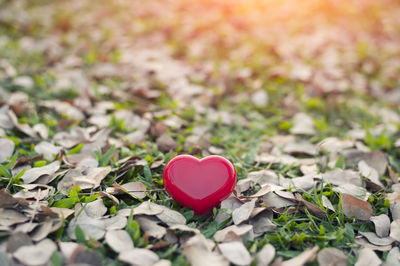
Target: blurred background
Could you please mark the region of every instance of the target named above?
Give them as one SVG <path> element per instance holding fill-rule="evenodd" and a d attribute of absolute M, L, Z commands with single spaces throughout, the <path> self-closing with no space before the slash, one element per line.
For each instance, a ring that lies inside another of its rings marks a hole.
<path fill-rule="evenodd" d="M 270 134 L 289 131 L 293 124 L 292 117 L 299 112 L 306 112 L 311 116 L 319 132 L 328 135 L 342 135 L 346 132 L 338 129 L 373 129 L 381 122 L 398 122 L 398 103 L 400 99 L 400 2 L 393 0 L 376 1 L 368 0 L 330 1 L 310 0 L 300 1 L 278 0 L 211 0 L 91 1 L 85 0 L 53 1 L 1 0 L 0 6 L 0 75 L 3 97 L 10 92 L 23 92 L 39 100 L 55 98 L 64 100 L 81 109 L 93 107 L 96 98 L 120 101 L 140 114 L 150 111 L 160 119 L 172 118 L 167 121 L 172 127 L 183 123 L 178 119 L 207 119 L 211 121 L 221 120 L 223 124 L 239 123 L 244 126 L 257 122 L 256 128 L 268 127 Z M 376 136 L 388 129 L 393 136 L 397 133 L 397 125 L 385 125 L 374 131 Z"/>

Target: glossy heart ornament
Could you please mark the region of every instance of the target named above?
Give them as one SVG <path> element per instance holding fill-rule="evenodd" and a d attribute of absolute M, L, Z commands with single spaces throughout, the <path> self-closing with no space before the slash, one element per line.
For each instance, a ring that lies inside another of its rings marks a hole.
<path fill-rule="evenodd" d="M 204 214 L 208 212 L 218 205 L 232 193 L 236 182 L 236 171 L 232 163 L 224 157 L 214 155 L 208 156 L 202 159 L 198 159 L 190 155 L 179 155 L 170 160 L 167 164 L 164 170 L 163 175 L 164 186 L 172 198 L 184 206 L 189 206 L 194 210 L 195 214 Z"/>

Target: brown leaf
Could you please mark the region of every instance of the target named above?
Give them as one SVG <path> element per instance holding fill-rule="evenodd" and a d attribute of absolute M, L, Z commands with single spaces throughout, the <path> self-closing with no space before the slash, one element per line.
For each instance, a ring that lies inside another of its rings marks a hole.
<path fill-rule="evenodd" d="M 385 214 L 380 214 L 382 215 L 370 217 L 372 218 L 369 219 L 374 223 L 375 227 L 376 233 L 379 237 L 386 237 L 389 235 L 390 227 L 390 218 Z"/>
<path fill-rule="evenodd" d="M 125 228 L 125 227 L 127 224 L 127 218 L 123 216 L 117 215 L 116 216 L 112 216 L 102 220 L 105 222 L 105 226 L 107 230 L 116 230 Z"/>
<path fill-rule="evenodd" d="M 39 154 L 43 154 L 43 155 L 45 159 L 50 161 L 54 160 L 55 156 L 62 150 L 62 147 L 56 146 L 49 142 L 43 141 L 41 142 L 34 147 L 35 151 Z"/>
<path fill-rule="evenodd" d="M 9 253 L 13 253 L 19 248 L 23 246 L 26 246 L 33 245 L 33 243 L 30 237 L 26 234 L 22 232 L 15 232 L 8 238 L 6 246 L 6 251 Z"/>
<path fill-rule="evenodd" d="M 21 213 L 11 209 L 0 209 L 0 225 L 6 226 L 10 226 L 16 224 L 22 223 L 28 220 L 29 220 L 29 218 Z"/>
<path fill-rule="evenodd" d="M 60 250 L 66 261 L 69 261 L 71 256 L 74 252 L 79 246 L 79 244 L 74 242 L 58 242 L 58 244 L 60 248 Z"/>
<path fill-rule="evenodd" d="M 317 260 L 319 265 L 330 266 L 347 266 L 348 264 L 347 260 L 348 260 L 346 255 L 340 250 L 336 248 L 324 248 L 319 252 L 317 256 Z"/>
<path fill-rule="evenodd" d="M 366 178 L 367 178 L 366 181 L 369 181 L 373 184 L 370 184 L 370 187 L 373 188 L 373 191 L 378 191 L 382 189 L 383 189 L 384 185 L 380 182 L 379 177 L 378 171 L 368 165 L 364 160 L 363 162 L 363 160 L 358 163 L 358 168 L 360 172 L 360 174 Z"/>
<path fill-rule="evenodd" d="M 150 217 L 148 218 L 144 216 L 137 216 L 139 217 L 135 217 L 135 219 L 139 224 L 142 230 L 148 234 L 150 236 L 155 238 L 160 239 L 166 234 L 166 228 L 157 224 L 157 220 L 155 221 Z"/>
<path fill-rule="evenodd" d="M 389 168 L 388 166 L 389 174 L 389 175 L 391 179 L 394 182 L 392 183 L 398 184 L 399 182 L 399 178 L 397 173 L 396 175 L 396 172 L 392 169 L 394 168 L 390 166 Z"/>
<path fill-rule="evenodd" d="M 31 265 L 33 266 L 46 264 L 50 259 L 53 252 L 57 250 L 55 243 L 49 239 L 45 239 L 35 245 L 23 246 L 18 249 L 13 255 L 18 260 L 26 265 Z"/>
<path fill-rule="evenodd" d="M 35 230 L 30 234 L 33 241 L 37 242 L 38 241 L 42 240 L 47 237 L 49 233 L 51 233 L 53 226 L 52 220 L 50 219 L 46 219 L 48 220 L 40 224 L 40 226 L 35 228 Z"/>
<path fill-rule="evenodd" d="M 23 209 L 28 208 L 29 202 L 23 199 L 18 198 L 14 198 L 13 196 L 8 193 L 6 189 L 1 189 L 0 192 L 0 207 L 3 208 L 7 208 L 20 210 Z"/>
<path fill-rule="evenodd" d="M 242 224 L 240 225 L 232 225 L 220 230 L 215 233 L 213 237 L 214 237 L 215 241 L 220 242 L 227 242 L 232 241 L 241 240 L 241 237 L 246 235 L 250 233 L 254 226 L 246 224 Z"/>
<path fill-rule="evenodd" d="M 375 245 L 371 243 L 365 238 L 361 236 L 357 236 L 355 239 L 355 243 L 359 245 L 360 246 L 374 250 L 385 251 L 389 251 L 392 247 L 391 243 L 390 245 L 381 246 Z"/>
<path fill-rule="evenodd" d="M 398 241 L 400 241 L 400 220 L 395 220 L 391 223 L 390 228 L 390 237 Z"/>
<path fill-rule="evenodd" d="M 334 186 L 333 191 L 342 193 L 343 194 L 348 194 L 353 196 L 361 200 L 367 201 L 370 196 L 372 194 L 365 189 L 365 188 L 351 184 L 347 184 L 345 185 L 340 185 L 339 187 L 335 187 Z"/>
<path fill-rule="evenodd" d="M 303 199 L 300 194 L 295 194 L 297 200 L 303 204 L 307 209 L 310 213 L 320 218 L 324 218 L 326 215 L 325 211 L 324 211 L 318 206 Z"/>
<path fill-rule="evenodd" d="M 176 150 L 179 146 L 179 144 L 171 137 L 165 133 L 158 137 L 156 141 L 158 148 L 162 151 L 167 152 L 171 150 Z"/>
<path fill-rule="evenodd" d="M 46 165 L 42 167 L 38 167 L 32 168 L 26 171 L 21 177 L 25 184 L 33 183 L 34 182 L 39 178 L 42 176 L 55 174 L 54 173 L 60 168 L 60 161 L 56 161 L 48 165 Z"/>
<path fill-rule="evenodd" d="M 341 198 L 342 204 L 342 209 L 344 214 L 348 217 L 353 217 L 353 215 L 356 219 L 363 220 L 368 220 L 372 215 L 372 207 L 370 203 L 365 201 L 360 200 L 355 197 L 348 194 L 342 194 Z"/>
<path fill-rule="evenodd" d="M 249 223 L 252 225 L 253 225 L 253 230 L 255 235 L 258 236 L 263 234 L 263 233 L 275 230 L 276 226 L 272 221 L 272 219 L 269 214 L 268 212 L 264 212 L 260 214 L 251 219 Z"/>
<path fill-rule="evenodd" d="M 4 138 L 0 138 L 0 163 L 7 161 L 7 158 L 11 157 L 14 151 L 15 145 L 13 141 L 9 139 Z"/>
<path fill-rule="evenodd" d="M 285 261 L 280 265 L 284 266 L 302 266 L 309 262 L 313 261 L 317 255 L 317 253 L 319 248 L 320 247 L 316 246 L 315 247 L 307 249 L 299 255 L 289 260 Z"/>
<path fill-rule="evenodd" d="M 79 216 L 72 219 L 70 223 L 69 222 L 67 230 L 68 236 L 72 239 L 76 239 L 75 230 L 76 227 L 79 226 L 85 234 L 86 239 L 88 240 L 91 238 L 98 240 L 102 238 L 105 234 L 105 222 L 102 220 L 93 218 L 89 216 L 84 212 L 81 212 Z"/>
<path fill-rule="evenodd" d="M 386 265 L 399 265 L 400 263 L 400 252 L 399 247 L 393 247 L 388 254 L 386 260 Z"/>
<path fill-rule="evenodd" d="M 123 230 L 108 230 L 105 236 L 105 239 L 107 243 L 115 252 L 119 253 L 124 251 L 127 250 L 133 249 L 134 247 L 133 241 L 127 231 Z"/>
<path fill-rule="evenodd" d="M 380 175 L 384 174 L 385 171 L 388 164 L 386 157 L 384 153 L 380 151 L 367 152 L 363 152 L 358 150 L 347 150 L 346 152 L 342 152 L 342 154 L 345 160 L 346 164 L 346 165 L 355 166 L 357 165 L 359 161 L 363 160 L 369 165 L 375 169 L 377 170 Z"/>
<path fill-rule="evenodd" d="M 231 263 L 238 265 L 248 265 L 251 263 L 252 259 L 251 255 L 241 241 L 235 241 L 233 242 L 229 242 L 223 243 L 218 245 L 218 249 L 220 250 L 224 257 L 228 259 Z"/>
<path fill-rule="evenodd" d="M 119 254 L 118 259 L 124 262 L 134 266 L 152 265 L 156 263 L 159 259 L 158 255 L 152 251 L 142 248 L 134 248 L 132 249 L 123 251 Z"/>
<path fill-rule="evenodd" d="M 267 244 L 258 252 L 256 256 L 257 260 L 257 266 L 266 266 L 270 265 L 275 255 L 275 249 L 271 244 Z"/>
<path fill-rule="evenodd" d="M 233 209 L 232 218 L 233 222 L 237 225 L 249 219 L 252 212 L 255 206 L 255 203 L 257 199 L 252 199 L 251 201 L 244 204 L 238 208 L 234 210 Z"/>
<path fill-rule="evenodd" d="M 146 194 L 143 192 L 147 190 L 145 185 L 143 183 L 139 182 L 130 182 L 122 185 L 119 185 L 116 183 L 113 184 L 114 188 L 107 188 L 107 192 L 111 193 L 112 194 L 120 194 L 127 193 L 137 198 L 138 198 L 142 199 L 146 197 Z"/>
<path fill-rule="evenodd" d="M 225 258 L 219 254 L 212 252 L 207 242 L 207 240 L 202 234 L 198 234 L 189 239 L 183 246 L 183 252 L 186 258 L 192 266 L 214 265 L 223 266 L 228 266 L 229 262 Z"/>
<path fill-rule="evenodd" d="M 30 137 L 34 139 L 38 139 L 39 138 L 35 131 L 27 124 L 20 124 L 16 115 L 12 110 L 8 110 L 8 115 L 11 120 L 16 128 Z"/>
<path fill-rule="evenodd" d="M 57 185 L 58 190 L 62 192 L 67 192 L 75 185 L 79 186 L 82 189 L 86 189 L 95 188 L 99 187 L 101 182 L 111 171 L 111 167 L 108 166 L 106 167 L 91 168 L 84 171 L 81 169 L 75 169 L 68 172 L 61 181 Z"/>
<path fill-rule="evenodd" d="M 381 265 L 382 261 L 379 258 L 374 251 L 368 248 L 364 248 L 359 252 L 357 261 L 355 264 L 355 266 L 362 266 L 366 265 L 373 266 L 377 266 Z"/>
<path fill-rule="evenodd" d="M 362 186 L 362 182 L 359 173 L 351 170 L 349 170 L 336 169 L 331 171 L 327 172 L 321 174 L 323 179 L 324 183 L 330 183 L 337 186 L 351 184 L 358 186 Z"/>
<path fill-rule="evenodd" d="M 368 241 L 374 245 L 381 246 L 385 246 L 390 245 L 395 241 L 393 238 L 389 237 L 380 237 L 373 232 L 359 232 L 360 234 L 361 235 L 365 237 Z"/>
<path fill-rule="evenodd" d="M 14 164 L 14 169 L 20 166 L 27 164 L 29 164 L 37 160 L 39 160 L 43 158 L 43 155 L 41 154 L 39 154 L 30 158 L 23 157 L 23 156 L 18 158 L 18 159 L 15 165 Z"/>
<path fill-rule="evenodd" d="M 280 196 L 279 196 L 274 192 L 269 192 L 262 197 L 262 200 L 265 206 L 271 208 L 269 207 L 276 208 L 287 207 L 289 206 L 296 205 L 296 203 L 287 199 L 283 198 Z"/>
<path fill-rule="evenodd" d="M 100 265 L 102 264 L 102 260 L 100 256 L 97 252 L 89 250 L 82 246 L 78 246 L 78 247 L 74 249 L 67 263 L 69 266 L 69 264 L 82 265 Z"/>
<path fill-rule="evenodd" d="M 308 115 L 304 113 L 297 113 L 293 118 L 293 125 L 290 130 L 291 135 L 292 134 L 299 135 L 315 135 L 316 131 L 314 127 L 314 122 L 312 118 Z"/>
<path fill-rule="evenodd" d="M 302 142 L 295 142 L 287 144 L 285 146 L 283 150 L 286 153 L 290 154 L 294 156 L 299 155 L 307 155 L 314 156 L 318 155 L 318 151 L 316 146 L 310 143 L 305 141 L 300 141 Z"/>

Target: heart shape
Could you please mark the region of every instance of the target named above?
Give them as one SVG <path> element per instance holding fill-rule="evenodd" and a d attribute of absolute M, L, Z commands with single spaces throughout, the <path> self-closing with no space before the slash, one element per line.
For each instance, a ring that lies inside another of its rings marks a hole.
<path fill-rule="evenodd" d="M 198 159 L 190 155 L 179 155 L 170 160 L 165 167 L 163 174 L 164 185 L 167 191 L 172 197 L 176 201 L 185 206 L 189 206 L 194 210 L 195 214 L 204 214 L 208 212 L 218 205 L 232 193 L 236 182 L 236 171 L 232 163 L 224 157 L 214 155 L 208 156 L 202 159 Z"/>

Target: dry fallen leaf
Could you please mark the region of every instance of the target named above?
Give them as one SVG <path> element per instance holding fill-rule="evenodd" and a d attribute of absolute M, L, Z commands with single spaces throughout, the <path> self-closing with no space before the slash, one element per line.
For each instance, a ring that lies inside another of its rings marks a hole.
<path fill-rule="evenodd" d="M 380 237 L 386 237 L 389 235 L 390 229 L 390 218 L 385 214 L 380 214 L 382 215 L 370 217 L 372 218 L 369 219 L 374 223 L 375 227 L 376 234 Z"/>
<path fill-rule="evenodd" d="M 107 188 L 106 192 L 113 194 L 120 194 L 127 193 L 135 197 L 142 199 L 146 197 L 145 191 L 147 190 L 145 185 L 143 183 L 139 182 L 130 182 L 119 186 L 120 185 L 115 185 L 114 188 Z"/>
<path fill-rule="evenodd" d="M 239 225 L 232 225 L 220 230 L 215 233 L 213 237 L 214 237 L 215 241 L 220 242 L 227 242 L 231 241 L 240 240 L 241 237 L 246 235 L 247 234 L 252 231 L 253 226 L 251 225 L 246 224 L 243 224 Z"/>
<path fill-rule="evenodd" d="M 122 252 L 126 250 L 134 249 L 134 245 L 132 240 L 128 232 L 124 230 L 108 230 L 105 236 L 105 239 L 107 243 L 114 251 L 118 253 Z"/>
<path fill-rule="evenodd" d="M 396 240 L 396 241 L 400 241 L 400 220 L 395 220 L 391 223 L 390 228 L 390 237 Z"/>
<path fill-rule="evenodd" d="M 119 254 L 118 259 L 124 262 L 134 266 L 138 266 L 151 265 L 155 264 L 159 259 L 158 255 L 152 251 L 142 248 L 134 248 L 132 249 L 123 251 Z"/>
<path fill-rule="evenodd" d="M 23 214 L 14 210 L 10 209 L 0 209 L 0 225 L 6 226 L 10 226 L 16 224 L 22 223 L 28 220 L 29 220 L 29 218 Z"/>
<path fill-rule="evenodd" d="M 35 131 L 27 124 L 20 124 L 16 115 L 12 110 L 8 110 L 8 115 L 11 120 L 16 128 L 30 137 L 34 139 L 38 139 L 39 138 Z"/>
<path fill-rule="evenodd" d="M 257 266 L 266 266 L 270 265 L 275 255 L 275 249 L 271 244 L 267 244 L 258 252 L 256 256 L 257 260 Z"/>
<path fill-rule="evenodd" d="M 62 148 L 51 143 L 49 142 L 43 141 L 41 142 L 35 146 L 35 151 L 39 154 L 43 154 L 43 155 L 45 159 L 50 161 L 54 160 L 55 155 L 57 155 L 62 149 Z"/>
<path fill-rule="evenodd" d="M 384 186 L 379 179 L 379 176 L 378 171 L 368 165 L 365 161 L 361 160 L 358 164 L 358 168 L 360 172 L 360 174 L 366 178 L 371 182 L 372 182 L 374 186 L 374 190 L 377 191 L 381 189 L 383 189 Z"/>
<path fill-rule="evenodd" d="M 32 240 L 36 242 L 45 239 L 48 235 L 48 234 L 52 232 L 53 227 L 53 223 L 51 219 L 47 219 L 46 221 L 39 225 L 41 226 L 37 227 L 36 227 L 30 235 L 31 235 Z"/>
<path fill-rule="evenodd" d="M 111 171 L 111 167 L 102 167 L 85 169 L 79 168 L 81 169 L 74 169 L 68 172 L 60 181 L 57 186 L 58 190 L 62 192 L 67 192 L 75 185 L 79 186 L 82 189 L 86 189 L 95 188 L 99 187 L 101 182 Z"/>
<path fill-rule="evenodd" d="M 365 237 L 371 244 L 379 246 L 384 246 L 392 244 L 395 240 L 393 238 L 386 236 L 388 237 L 380 237 L 373 232 L 359 232 L 360 234 L 361 235 Z"/>
<path fill-rule="evenodd" d="M 351 140 L 341 140 L 335 137 L 330 137 L 326 138 L 320 142 L 318 144 L 319 149 L 325 151 L 329 153 L 336 153 L 338 152 L 346 149 L 351 148 L 354 146 L 354 142 Z"/>
<path fill-rule="evenodd" d="M 317 253 L 319 248 L 320 247 L 316 246 L 315 247 L 307 249 L 299 255 L 289 260 L 282 262 L 281 266 L 302 266 L 309 262 L 313 261 L 317 255 Z"/>
<path fill-rule="evenodd" d="M 160 260 L 154 264 L 152 265 L 155 266 L 171 266 L 172 262 L 171 264 L 171 261 L 164 259 L 162 259 Z"/>
<path fill-rule="evenodd" d="M 293 125 L 290 130 L 291 135 L 292 134 L 299 135 L 315 135 L 316 131 L 314 127 L 314 122 L 312 118 L 308 115 L 304 113 L 297 113 L 293 118 Z"/>
<path fill-rule="evenodd" d="M 21 232 L 15 232 L 11 234 L 7 240 L 6 247 L 6 251 L 9 253 L 13 253 L 19 248 L 23 246 L 28 246 L 33 245 L 32 239 L 25 233 Z"/>
<path fill-rule="evenodd" d="M 371 243 L 365 238 L 361 236 L 357 236 L 356 238 L 355 236 L 355 243 L 360 246 L 374 250 L 383 251 L 389 251 L 392 247 L 391 243 L 390 245 L 381 246 L 375 245 Z"/>
<path fill-rule="evenodd" d="M 314 156 L 318 155 L 318 151 L 316 146 L 310 143 L 305 141 L 300 141 L 302 142 L 295 142 L 286 144 L 283 150 L 286 153 L 293 155 L 293 156 L 298 155 L 307 155 Z"/>
<path fill-rule="evenodd" d="M 48 165 L 42 167 L 38 167 L 32 168 L 26 171 L 21 177 L 25 184 L 33 183 L 34 182 L 39 178 L 46 175 L 51 175 L 55 173 L 60 167 L 60 161 L 56 161 Z"/>
<path fill-rule="evenodd" d="M 252 225 L 253 225 L 253 230 L 255 235 L 258 236 L 263 234 L 263 233 L 272 231 L 276 229 L 276 225 L 272 222 L 272 219 L 269 213 L 267 212 L 262 212 L 251 219 L 249 223 Z"/>
<path fill-rule="evenodd" d="M 163 209 L 161 205 L 156 204 L 150 201 L 146 201 L 142 203 L 137 207 L 133 209 L 133 215 L 156 215 L 162 213 L 164 209 Z M 128 216 L 129 216 L 130 209 L 126 209 L 129 210 L 127 217 Z"/>
<path fill-rule="evenodd" d="M 279 179 L 277 175 L 274 171 L 266 169 L 265 169 L 258 171 L 254 172 L 250 172 L 247 177 L 247 179 L 251 180 L 253 182 L 262 186 L 266 184 L 270 184 L 279 185 Z"/>
<path fill-rule="evenodd" d="M 238 265 L 248 265 L 251 263 L 252 259 L 251 255 L 241 241 L 236 241 L 232 242 L 228 242 L 217 245 L 219 249 L 225 258 L 227 258 L 230 262 L 235 264 Z"/>
<path fill-rule="evenodd" d="M 99 218 L 104 216 L 104 215 L 107 211 L 107 207 L 105 207 L 105 206 L 102 199 L 98 199 L 88 203 L 84 206 L 84 212 L 90 217 L 95 218 Z"/>
<path fill-rule="evenodd" d="M 341 153 L 345 159 L 346 165 L 355 166 L 357 165 L 359 161 L 363 160 L 364 161 L 370 166 L 377 170 L 380 175 L 384 174 L 386 170 L 387 166 L 388 163 L 385 155 L 382 151 L 364 152 L 358 150 L 352 149 L 346 151 Z"/>
<path fill-rule="evenodd" d="M 319 252 L 317 256 L 317 260 L 319 265 L 330 266 L 347 266 L 348 264 L 347 260 L 348 260 L 346 255 L 340 250 L 336 248 L 324 248 Z"/>
<path fill-rule="evenodd" d="M 320 218 L 324 218 L 326 215 L 325 211 L 324 211 L 318 206 L 303 199 L 301 195 L 300 194 L 296 194 L 296 199 L 304 205 L 310 213 Z"/>
<path fill-rule="evenodd" d="M 158 148 L 162 151 L 167 152 L 171 150 L 176 150 L 179 146 L 179 144 L 171 137 L 165 133 L 164 133 L 156 140 Z"/>
<path fill-rule="evenodd" d="M 235 225 L 237 225 L 249 219 L 252 212 L 255 206 L 255 203 L 257 199 L 252 199 L 251 201 L 244 204 L 238 208 L 232 211 L 232 219 Z"/>
<path fill-rule="evenodd" d="M 71 256 L 74 252 L 79 246 L 79 244 L 74 242 L 58 242 L 58 244 L 60 248 L 60 250 L 66 261 L 69 261 Z"/>
<path fill-rule="evenodd" d="M 89 216 L 83 211 L 82 211 L 79 216 L 72 219 L 68 226 L 67 230 L 68 236 L 72 239 L 76 240 L 75 230 L 78 225 L 81 228 L 84 233 L 87 240 L 91 238 L 98 240 L 99 239 L 103 238 L 105 233 L 105 222 L 102 220 L 93 218 Z"/>
<path fill-rule="evenodd" d="M 4 138 L 0 138 L 0 163 L 6 162 L 7 158 L 11 157 L 14 151 L 15 145 L 13 141 L 9 139 Z"/>
<path fill-rule="evenodd" d="M 165 227 L 158 225 L 157 220 L 156 218 L 156 221 L 150 217 L 148 218 L 144 216 L 139 216 L 135 217 L 135 219 L 139 224 L 141 229 L 145 232 L 150 236 L 155 238 L 160 239 L 165 235 L 167 230 L 166 229 Z"/>
<path fill-rule="evenodd" d="M 356 186 L 361 186 L 362 182 L 359 173 L 351 170 L 348 170 L 336 169 L 331 171 L 327 172 L 321 174 L 323 179 L 324 183 L 330 183 L 337 186 L 343 185 L 352 184 Z"/>
<path fill-rule="evenodd" d="M 341 196 L 342 208 L 344 214 L 348 217 L 353 217 L 353 215 L 356 219 L 363 220 L 368 220 L 372 215 L 372 207 L 370 203 L 366 201 L 363 201 L 355 197 L 348 194 L 342 194 Z"/>
<path fill-rule="evenodd" d="M 295 202 L 288 200 L 279 196 L 274 192 L 269 192 L 262 197 L 262 200 L 265 206 L 269 208 L 278 208 L 291 206 L 296 204 Z"/>
<path fill-rule="evenodd" d="M 26 265 L 32 266 L 39 265 L 44 265 L 49 261 L 51 256 L 53 252 L 57 250 L 57 247 L 55 243 L 49 239 L 45 239 L 35 245 L 25 246 L 20 247 L 13 255 L 18 260 Z"/>
<path fill-rule="evenodd" d="M 342 193 L 343 194 L 348 194 L 353 196 L 361 200 L 367 201 L 370 196 L 372 194 L 365 189 L 365 188 L 351 184 L 345 184 L 347 185 L 342 185 L 333 188 L 333 191 Z"/>
<path fill-rule="evenodd" d="M 23 199 L 18 198 L 14 198 L 13 196 L 8 193 L 6 189 L 1 189 L 0 192 L 0 207 L 3 208 L 15 209 L 18 210 L 28 208 L 29 202 Z"/>
<path fill-rule="evenodd" d="M 381 265 L 382 261 L 379 258 L 374 251 L 368 248 L 364 248 L 359 252 L 357 261 L 355 264 L 355 266 L 365 266 L 363 265 L 376 266 Z"/>
<path fill-rule="evenodd" d="M 229 262 L 225 258 L 219 254 L 212 252 L 212 251 L 207 242 L 207 239 L 201 234 L 197 234 L 189 239 L 183 246 L 183 252 L 185 257 L 189 262 L 193 266 L 213 265 L 218 266 L 228 266 Z"/>
<path fill-rule="evenodd" d="M 68 263 L 68 264 L 75 265 L 87 264 L 92 265 L 101 265 L 102 263 L 102 259 L 99 254 L 95 251 L 87 249 L 87 248 L 82 245 L 79 246 L 79 247 L 75 249 L 73 253 L 70 257 Z"/>
<path fill-rule="evenodd" d="M 157 214 L 156 213 L 156 217 L 169 226 L 177 225 L 179 224 L 181 225 L 186 224 L 186 219 L 182 214 L 167 207 L 159 205 L 161 206 L 163 211 L 161 213 Z"/>
<path fill-rule="evenodd" d="M 396 265 L 400 265 L 400 252 L 399 247 L 393 247 L 388 254 L 386 258 L 386 264 L 384 265 L 391 265 L 395 266 Z"/>

